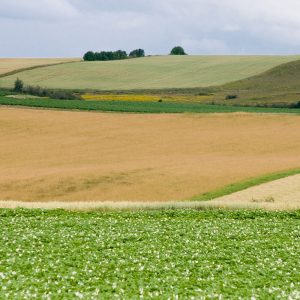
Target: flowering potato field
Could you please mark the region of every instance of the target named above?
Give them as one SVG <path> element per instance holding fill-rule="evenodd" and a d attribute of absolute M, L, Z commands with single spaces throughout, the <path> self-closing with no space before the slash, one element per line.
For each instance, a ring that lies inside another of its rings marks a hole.
<path fill-rule="evenodd" d="M 270 213 L 258 211 L 207 211 L 185 210 L 124 212 L 78 212 L 27 210 L 0 210 L 0 299 L 7 299 L 152 299 L 176 299 L 180 298 L 203 299 L 300 299 L 300 212 L 286 212 Z"/>

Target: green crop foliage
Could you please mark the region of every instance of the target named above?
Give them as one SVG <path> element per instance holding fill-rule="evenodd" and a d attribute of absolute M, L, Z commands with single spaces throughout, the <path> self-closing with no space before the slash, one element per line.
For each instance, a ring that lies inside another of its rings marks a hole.
<path fill-rule="evenodd" d="M 163 103 L 153 102 L 142 102 L 120 101 L 93 101 L 71 100 L 37 99 L 14 99 L 0 96 L 0 105 L 22 106 L 40 108 L 52 108 L 72 110 L 95 111 L 125 112 L 146 113 L 227 113 L 238 112 L 261 113 L 293 113 L 297 114 L 300 113 L 300 109 L 278 108 L 268 108 L 246 107 L 215 105 L 211 105 L 195 103 L 161 102 Z"/>
<path fill-rule="evenodd" d="M 25 210 L 0 210 L 0 299 L 140 299 L 211 299 L 270 299 L 300 299 L 300 212 L 289 212 L 235 211 L 213 210 L 209 211 L 181 210 L 126 212 L 80 212 Z"/>

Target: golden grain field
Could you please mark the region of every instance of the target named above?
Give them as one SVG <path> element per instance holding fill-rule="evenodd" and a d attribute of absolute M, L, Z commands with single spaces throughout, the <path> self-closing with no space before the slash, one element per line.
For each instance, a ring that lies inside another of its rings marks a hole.
<path fill-rule="evenodd" d="M 81 59 L 73 58 L 39 58 L 41 59 L 33 58 L 0 58 L 0 75 L 8 73 L 14 71 L 33 67 L 37 66 L 48 65 L 56 64 L 65 62 L 78 61 Z"/>
<path fill-rule="evenodd" d="M 47 201 L 175 201 L 189 198 L 197 194 L 213 190 L 231 183 L 277 171 L 300 167 L 300 117 L 288 115 L 230 114 L 184 114 L 180 115 L 164 114 L 159 115 L 74 112 L 10 108 L 0 107 L 0 200 Z"/>

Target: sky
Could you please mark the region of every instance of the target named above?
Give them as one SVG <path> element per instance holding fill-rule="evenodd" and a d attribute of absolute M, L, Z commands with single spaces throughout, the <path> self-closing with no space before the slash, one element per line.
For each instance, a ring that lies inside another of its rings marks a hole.
<path fill-rule="evenodd" d="M 115 50 L 122 49 L 128 51 L 138 48 L 143 48 L 148 55 L 168 54 L 173 46 L 182 45 L 188 54 L 246 54 L 300 54 L 300 0 L 140 0 L 0 0 L 0 57 L 80 57 L 87 51 Z"/>

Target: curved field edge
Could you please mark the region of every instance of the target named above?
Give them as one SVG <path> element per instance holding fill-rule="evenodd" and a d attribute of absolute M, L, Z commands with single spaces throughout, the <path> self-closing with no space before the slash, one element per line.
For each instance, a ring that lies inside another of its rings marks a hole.
<path fill-rule="evenodd" d="M 94 101 L 72 100 L 35 99 L 15 99 L 0 96 L 0 105 L 28 107 L 37 108 L 71 110 L 87 111 L 118 112 L 147 113 L 232 113 L 237 112 L 260 113 L 282 113 L 287 114 L 291 113 L 296 114 L 300 113 L 300 109 L 282 108 L 270 108 L 250 107 L 201 104 L 197 103 L 179 103 L 165 102 L 161 103 L 155 102 L 141 102 L 119 101 Z"/>
<path fill-rule="evenodd" d="M 300 209 L 299 205 L 295 206 L 279 205 L 276 203 L 267 203 L 269 204 L 255 202 L 249 203 L 225 203 L 221 201 L 215 203 L 211 200 L 217 199 L 224 196 L 229 195 L 254 187 L 266 184 L 271 182 L 290 177 L 300 174 L 300 169 L 293 169 L 269 174 L 238 183 L 232 184 L 220 189 L 194 197 L 187 201 L 181 201 L 157 202 L 120 202 L 110 201 L 104 202 L 76 201 L 72 202 L 68 201 L 36 202 L 14 201 L 0 201 L 0 209 L 14 209 L 18 208 L 29 209 L 35 209 L 54 210 L 59 209 L 71 211 L 93 211 L 97 210 L 102 211 L 143 211 L 177 209 L 191 209 L 206 210 L 215 209 L 238 210 L 252 210 L 254 209 L 270 211 L 296 211 Z"/>
<path fill-rule="evenodd" d="M 0 78 L 6 77 L 9 76 L 23 72 L 33 70 L 37 68 L 40 68 L 54 66 L 61 64 L 68 63 L 80 62 L 82 60 L 78 58 L 15 58 L 17 59 L 11 58 L 0 58 Z"/>
<path fill-rule="evenodd" d="M 282 171 L 264 175 L 263 176 L 251 178 L 245 181 L 234 183 L 213 191 L 192 197 L 189 201 L 208 201 L 235 193 L 241 191 L 245 190 L 252 187 L 271 182 L 273 181 L 300 174 L 300 168 L 296 168 L 298 169 L 294 169 Z"/>
<path fill-rule="evenodd" d="M 224 84 L 253 76 L 261 73 L 279 65 L 299 59 L 299 56 L 189 56 L 183 57 L 160 56 L 156 57 L 149 57 L 133 60 L 106 62 L 77 62 L 70 64 L 65 67 L 57 66 L 51 66 L 37 70 L 25 71 L 18 74 L 26 84 L 35 85 L 37 84 L 43 87 L 55 89 L 98 90 L 122 90 L 145 89 L 165 89 L 178 87 L 183 88 L 191 88 L 213 86 Z M 1 80 L 1 85 L 11 87 L 15 78 L 14 76 L 6 76 L 5 80 Z M 126 74 L 125 78 L 122 74 Z"/>
<path fill-rule="evenodd" d="M 53 66 L 63 65 L 64 64 L 68 64 L 76 62 L 77 61 L 65 61 L 67 62 L 52 63 L 40 65 L 33 66 L 19 69 L 14 70 L 6 73 L 0 74 L 0 78 L 3 78 L 9 76 L 15 75 L 19 73 L 20 73 L 37 69 L 42 68 Z"/>

